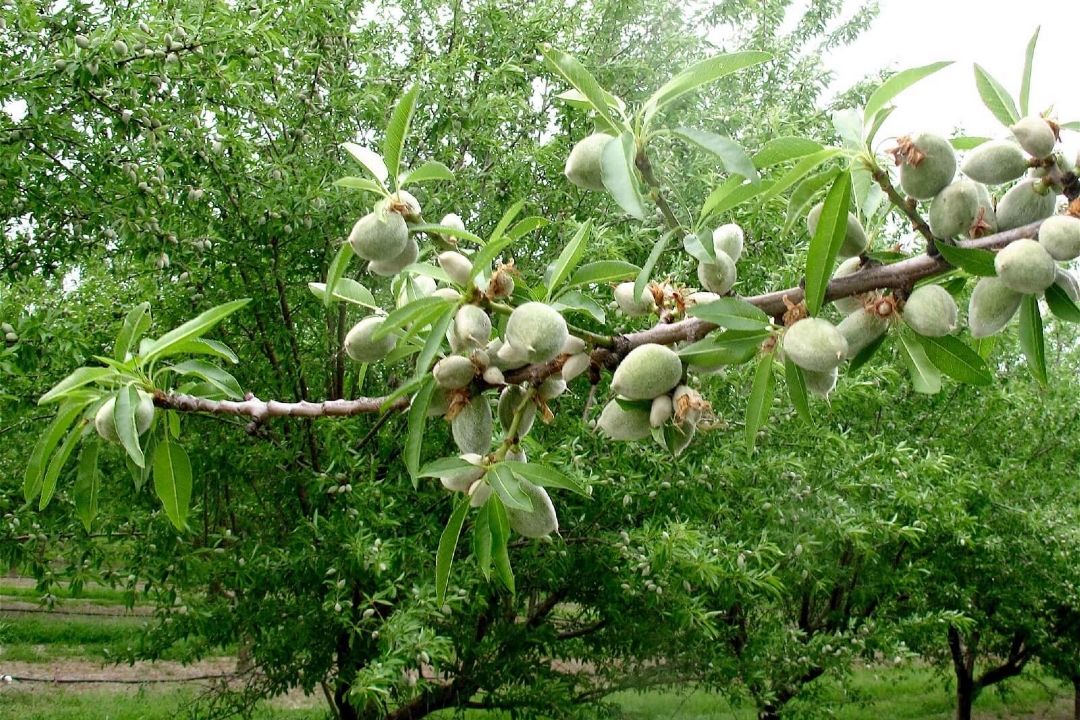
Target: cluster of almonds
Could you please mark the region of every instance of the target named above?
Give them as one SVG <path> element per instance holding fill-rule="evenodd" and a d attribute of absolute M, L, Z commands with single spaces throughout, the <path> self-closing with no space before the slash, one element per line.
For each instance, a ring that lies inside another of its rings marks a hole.
<path fill-rule="evenodd" d="M 4 339 L 6 343 L 11 344 L 18 343 L 19 337 L 15 329 L 11 324 L 5 322 L 0 325 L 0 333 L 4 334 Z"/>

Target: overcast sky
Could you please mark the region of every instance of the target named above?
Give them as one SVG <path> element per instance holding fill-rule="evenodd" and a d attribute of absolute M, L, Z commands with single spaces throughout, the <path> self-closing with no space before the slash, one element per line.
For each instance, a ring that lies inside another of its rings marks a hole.
<path fill-rule="evenodd" d="M 1018 98 L 1026 45 L 1037 26 L 1042 26 L 1032 74 L 1031 111 L 1038 113 L 1053 105 L 1060 122 L 1080 120 L 1080 85 L 1074 76 L 1080 44 L 1080 0 L 880 0 L 881 13 L 869 31 L 851 45 L 832 52 L 824 60 L 836 75 L 835 90 L 843 90 L 876 68 L 904 69 L 950 59 L 955 63 L 914 86 L 895 99 L 896 109 L 878 138 L 928 130 L 948 135 L 958 126 L 971 135 L 997 136 L 1005 131 L 979 99 L 974 82 L 973 65 L 976 61 Z M 1067 147 L 1080 148 L 1079 133 L 1062 133 Z M 847 0 L 852 9 L 858 3 Z"/>

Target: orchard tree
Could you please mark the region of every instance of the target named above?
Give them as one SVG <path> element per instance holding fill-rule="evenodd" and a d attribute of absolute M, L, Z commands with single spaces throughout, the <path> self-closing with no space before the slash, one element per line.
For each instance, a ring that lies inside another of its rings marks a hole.
<path fill-rule="evenodd" d="M 148 303 L 124 316 L 108 356 L 99 355 L 41 396 L 60 409 L 29 455 L 23 494 L 45 510 L 77 448 L 73 503 L 91 526 L 105 474 L 123 460 L 139 488 L 150 485 L 181 534 L 193 528 L 195 473 L 181 441 L 182 414 L 241 418 L 252 436 L 284 441 L 309 477 L 282 491 L 296 495 L 299 522 L 282 515 L 277 546 L 268 554 L 237 540 L 228 481 L 221 482 L 220 522 L 209 522 L 207 486 L 201 547 L 245 551 L 233 567 L 217 567 L 199 557 L 142 559 L 143 568 L 162 579 L 159 600 L 178 606 L 180 585 L 210 587 L 213 601 L 257 622 L 202 630 L 213 643 L 274 622 L 274 617 L 305 617 L 299 587 L 323 586 L 317 613 L 275 635 L 251 639 L 265 672 L 263 692 L 321 685 L 342 716 L 419 717 L 436 708 L 536 706 L 545 700 L 514 687 L 529 668 L 562 684 L 567 702 L 601 697 L 611 690 L 544 662 L 606 635 L 602 603 L 565 616 L 573 594 L 606 588 L 604 547 L 585 556 L 595 568 L 582 587 L 566 588 L 548 545 L 528 540 L 572 533 L 560 508 L 581 507 L 576 522 L 588 529 L 597 469 L 560 446 L 586 442 L 595 457 L 612 452 L 608 442 L 655 442 L 664 452 L 680 456 L 718 424 L 712 401 L 690 377 L 725 370 L 734 383 L 711 383 L 744 405 L 742 453 L 769 424 L 779 374 L 793 409 L 811 425 L 811 396 L 829 396 L 844 362 L 861 367 L 889 340 L 922 394 L 941 391 L 943 377 L 983 386 L 993 381 L 987 341 L 1020 312 L 1020 343 L 1036 378 L 1048 381 L 1041 297 L 1054 317 L 1076 322 L 1072 276 L 1057 266 L 1080 255 L 1080 219 L 1057 213 L 1057 197 L 1078 195 L 1073 164 L 1054 152 L 1062 124 L 1029 113 L 1027 87 L 1018 106 L 981 67 L 975 74 L 988 105 L 1011 131 L 1006 140 L 952 142 L 925 132 L 900 138 L 887 149 L 875 141 L 895 95 L 943 63 L 895 74 L 866 98 L 865 108 L 834 117 L 837 145 L 788 135 L 764 140 L 738 126 L 701 128 L 676 121 L 702 86 L 784 67 L 759 49 L 711 55 L 666 80 L 646 73 L 657 89 L 604 88 L 583 64 L 551 43 L 541 45 L 546 81 L 564 86 L 560 97 L 594 132 L 578 130 L 562 205 L 524 216 L 529 197 L 506 197 L 512 175 L 499 176 L 497 154 L 519 136 L 541 138 L 547 119 L 508 102 L 493 134 L 472 133 L 444 109 L 462 77 L 444 77 L 443 93 L 409 81 L 400 57 L 357 65 L 344 30 L 356 9 L 315 3 L 264 12 L 209 7 L 191 17 L 116 27 L 117 15 L 86 28 L 87 7 L 58 18 L 18 5 L 20 30 L 55 40 L 15 75 L 29 112 L 78 110 L 44 129 L 30 122 L 7 129 L 15 157 L 27 152 L 40 170 L 9 180 L 9 193 L 37 200 L 7 263 L 10 272 L 58 268 L 92 244 L 108 249 L 115 242 L 166 270 L 183 257 L 178 283 L 193 282 L 197 302 L 219 272 L 256 301 L 229 300 L 153 338 Z M 260 400 L 225 368 L 240 360 L 227 344 L 207 336 L 225 320 L 261 354 L 275 378 L 258 392 L 292 399 Z M 448 67 L 473 65 L 473 83 L 490 72 L 476 57 L 453 57 L 465 19 L 417 24 L 418 54 L 403 59 L 407 70 L 422 70 L 429 42 L 450 56 Z M 328 363 L 302 350 L 321 346 L 315 325 L 296 322 L 297 290 L 288 285 L 305 274 L 323 307 Z M 404 468 L 417 487 L 435 480 L 451 493 L 426 513 L 387 514 L 387 502 L 408 506 L 410 490 L 387 485 Z M 693 150 L 723 172 L 710 194 L 675 178 L 673 160 Z M 234 447 L 207 455 L 252 484 L 254 470 L 274 474 L 276 454 L 256 450 L 239 460 Z M 529 48 L 548 39 L 542 14 L 485 16 Z M 433 594 L 392 582 L 424 545 L 434 551 Z M 788 195 L 783 220 L 758 237 L 729 220 L 751 204 L 771 208 Z M 822 663 L 754 690 L 765 717 Z M 328 445 L 375 456 L 367 478 L 336 475 Z M 885 250 L 881 228 L 890 212 L 911 223 L 919 241 L 902 250 Z M 775 238 L 808 238 L 796 267 L 762 263 Z M 626 654 L 643 672 L 672 649 L 638 635 Z M 376 415 L 359 441 L 339 426 L 321 436 L 311 420 Z M 814 623 L 805 636 L 849 631 L 815 608 L 822 588 L 803 589 Z M 322 184 L 343 171 L 324 145 L 338 141 L 354 168 L 335 184 L 354 193 L 352 205 Z M 570 222 L 568 204 L 600 202 L 626 216 Z M 598 436 L 560 415 L 575 384 L 587 398 L 583 410 Z M 534 79 L 512 60 L 490 73 L 497 98 L 501 82 L 528 86 Z M 836 589 L 856 560 L 839 533 L 831 545 Z M 641 265 L 595 253 L 617 254 L 621 232 L 649 248 Z M 733 566 L 751 596 L 778 580 L 765 570 Z M 312 661 L 288 655 L 292 639 L 318 634 L 325 640 Z M 220 264 L 213 259 L 222 242 L 250 248 L 252 262 Z M 330 495 L 354 522 L 325 526 L 317 509 Z M 170 612 L 158 639 L 164 643 L 197 626 Z M 973 348 L 960 339 L 956 297 L 966 298 Z M 325 544 L 349 551 L 315 563 L 300 549 Z M 254 591 L 237 598 L 222 591 L 226 571 Z M 516 598 L 524 563 L 534 581 L 523 611 Z M 277 32 L 300 32 L 310 55 L 295 53 Z M 109 185 L 73 176 L 99 162 Z M 183 536 L 152 531 L 159 551 Z M 326 235 L 345 234 L 325 263 Z M 130 66 L 145 86 L 114 80 Z M 475 572 L 451 590 L 467 556 Z M 402 434 L 379 432 L 401 413 Z M 652 5 L 627 24 L 639 32 Z M 402 594 L 425 596 L 401 612 Z M 84 118 L 109 116 L 87 134 Z M 247 74 L 265 72 L 263 84 L 245 84 Z M 297 431 L 276 418 L 303 417 Z M 386 27 L 365 26 L 378 44 Z M 13 326 L 7 341 L 15 348 L 21 337 Z"/>

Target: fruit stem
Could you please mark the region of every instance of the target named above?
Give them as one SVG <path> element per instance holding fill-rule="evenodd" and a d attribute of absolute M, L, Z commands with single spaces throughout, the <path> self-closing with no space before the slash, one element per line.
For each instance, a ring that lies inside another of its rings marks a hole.
<path fill-rule="evenodd" d="M 651 162 L 644 148 L 639 148 L 635 158 L 635 164 L 645 182 L 650 188 L 649 196 L 657 206 L 664 218 L 665 222 L 671 230 L 685 232 L 685 228 L 675 215 L 673 210 L 661 191 L 661 185 L 652 168 Z"/>
<path fill-rule="evenodd" d="M 527 405 L 532 401 L 536 391 L 536 387 L 530 387 L 527 391 L 520 404 L 515 410 L 513 418 L 501 445 L 493 454 L 496 461 L 502 461 L 510 447 L 517 443 L 517 434 Z"/>
<path fill-rule="evenodd" d="M 928 248 L 934 248 L 934 237 L 928 225 L 915 208 L 896 190 L 889 177 L 888 172 L 875 164 L 869 166 L 873 178 L 886 194 L 892 204 L 907 216 L 916 230 L 926 239 Z"/>

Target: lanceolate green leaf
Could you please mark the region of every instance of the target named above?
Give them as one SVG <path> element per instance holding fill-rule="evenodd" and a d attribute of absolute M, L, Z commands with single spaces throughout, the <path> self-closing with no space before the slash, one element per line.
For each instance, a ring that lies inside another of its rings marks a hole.
<path fill-rule="evenodd" d="M 752 452 L 756 441 L 757 434 L 768 418 L 774 397 L 775 387 L 775 379 L 773 370 L 774 358 L 772 353 L 765 353 L 759 358 L 755 372 L 752 387 L 747 406 L 745 420 L 745 439 L 748 452 Z"/>
<path fill-rule="evenodd" d="M 1025 59 L 1019 98 L 1020 108 L 1020 113 L 1025 116 L 1029 114 L 1029 106 L 1031 79 L 1034 54 L 1041 29 L 1041 27 L 1037 27 L 1026 48 Z"/>
<path fill-rule="evenodd" d="M 228 372 L 204 360 L 198 359 L 191 359 L 173 366 L 169 369 L 180 375 L 189 375 L 201 378 L 223 392 L 227 397 L 238 399 L 243 397 L 243 392 L 237 380 Z"/>
<path fill-rule="evenodd" d="M 383 153 L 389 178 L 397 184 L 400 171 L 401 156 L 408 133 L 414 111 L 419 90 L 419 84 L 414 84 L 404 93 L 396 104 L 387 127 L 384 140 Z"/>
<path fill-rule="evenodd" d="M 401 185 L 447 180 L 452 180 L 454 176 L 452 171 L 444 164 L 436 161 L 427 161 L 422 165 L 407 172 L 403 176 L 401 180 Z"/>
<path fill-rule="evenodd" d="M 589 101 L 593 108 L 606 124 L 622 130 L 628 130 L 624 123 L 617 120 L 609 104 L 610 93 L 603 89 L 595 79 L 581 63 L 569 54 L 545 44 L 541 49 L 541 53 L 551 68 L 560 74 Z"/>
<path fill-rule="evenodd" d="M 952 64 L 952 61 L 944 61 L 901 71 L 894 74 L 873 92 L 867 102 L 864 112 L 864 117 L 867 123 L 896 96 L 922 79 Z"/>
<path fill-rule="evenodd" d="M 442 297 L 428 296 L 414 301 L 394 310 L 384 319 L 382 323 L 372 334 L 372 340 L 378 340 L 390 333 L 407 325 L 434 308 L 446 305 L 450 302 Z"/>
<path fill-rule="evenodd" d="M 417 476 L 422 478 L 426 477 L 437 478 L 450 477 L 471 466 L 467 461 L 455 456 L 450 456 L 432 461 L 426 464 L 418 470 Z"/>
<path fill-rule="evenodd" d="M 436 590 L 437 602 L 440 606 L 444 602 L 454 556 L 464 521 L 469 509 L 469 498 L 464 496 L 456 501 L 455 507 L 441 535 L 436 556 Z"/>
<path fill-rule="evenodd" d="M 764 169 L 780 163 L 810 155 L 824 148 L 821 144 L 810 139 L 793 136 L 785 136 L 769 140 L 753 157 L 754 164 L 759 170 Z"/>
<path fill-rule="evenodd" d="M 841 149 L 829 147 L 818 151 L 802 158 L 789 170 L 774 182 L 762 196 L 761 202 L 765 202 L 781 194 L 786 190 L 800 181 L 816 168 L 831 159 L 841 154 Z"/>
<path fill-rule="evenodd" d="M 77 468 L 76 478 L 72 491 L 73 499 L 77 513 L 85 528 L 89 532 L 97 512 L 100 483 L 97 466 L 100 443 L 96 440 L 91 440 L 84 443 L 81 451 Z"/>
<path fill-rule="evenodd" d="M 473 554 L 478 567 L 486 580 L 490 580 L 490 572 L 491 568 L 493 539 L 490 524 L 490 516 L 494 503 L 488 502 L 483 505 L 477 513 L 473 525 Z"/>
<path fill-rule="evenodd" d="M 666 248 L 669 242 L 674 235 L 674 231 L 669 231 L 661 236 L 654 245 L 646 262 L 637 276 L 635 280 L 633 298 L 640 298 L 648 285 L 652 273 L 661 256 Z"/>
<path fill-rule="evenodd" d="M 788 393 L 795 408 L 800 417 L 807 423 L 813 423 L 813 417 L 810 409 L 805 381 L 802 370 L 787 357 L 784 363 Z"/>
<path fill-rule="evenodd" d="M 913 333 L 900 332 L 899 336 L 901 340 L 900 348 L 902 358 L 909 371 L 913 388 L 916 392 L 926 394 L 935 394 L 941 391 L 941 373 L 929 359 L 923 348 L 914 337 Z"/>
<path fill-rule="evenodd" d="M 358 282 L 346 277 L 342 277 L 337 280 L 332 300 L 339 301 L 344 301 L 371 309 L 380 309 L 369 290 Z M 309 282 L 308 286 L 311 292 L 322 301 L 326 295 L 326 285 L 322 283 Z M 170 355 L 172 351 L 164 353 L 160 356 Z"/>
<path fill-rule="evenodd" d="M 533 510 L 532 500 L 521 488 L 519 480 L 505 463 L 500 463 L 491 467 L 488 472 L 487 478 L 493 489 L 505 505 L 528 512 Z"/>
<path fill-rule="evenodd" d="M 371 192 L 381 195 L 385 195 L 385 191 L 379 183 L 371 179 L 352 176 L 346 176 L 334 181 L 333 185 L 348 189 Z"/>
<path fill-rule="evenodd" d="M 421 232 L 425 233 L 448 236 L 453 238 L 466 240 L 477 245 L 485 244 L 482 238 L 466 230 L 434 224 L 426 223 L 422 223 L 409 226 L 410 232 L 417 233 Z"/>
<path fill-rule="evenodd" d="M 845 172 L 838 176 L 826 196 L 820 217 L 808 250 L 805 281 L 805 300 L 808 311 L 811 315 L 816 315 L 822 306 L 827 286 L 835 265 L 835 261 L 846 232 L 848 213 L 851 200 L 851 178 L 849 173 Z"/>
<path fill-rule="evenodd" d="M 948 336 L 937 338 L 916 335 L 930 361 L 945 374 L 960 382 L 976 385 L 989 385 L 992 381 L 992 375 L 984 360 L 973 350 L 956 337 Z"/>
<path fill-rule="evenodd" d="M 688 310 L 690 315 L 710 322 L 729 330 L 760 330 L 768 327 L 770 321 L 767 315 L 759 308 L 742 299 L 733 297 L 725 297 L 710 303 L 695 305 Z"/>
<path fill-rule="evenodd" d="M 954 149 L 963 151 L 967 150 L 971 150 L 985 143 L 990 141 L 990 138 L 978 136 L 958 136 L 948 140 Z"/>
<path fill-rule="evenodd" d="M 116 374 L 116 369 L 101 367 L 80 367 L 54 386 L 37 401 L 41 405 L 64 399 L 67 394 L 90 383 L 100 381 Z"/>
<path fill-rule="evenodd" d="M 678 353 L 683 360 L 690 364 L 705 367 L 740 364 L 752 359 L 760 346 L 769 336 L 769 331 L 762 329 L 760 330 L 729 330 L 718 334 L 714 333 L 699 341 L 679 350 Z"/>
<path fill-rule="evenodd" d="M 635 166 L 636 144 L 633 134 L 628 131 L 606 144 L 602 153 L 601 162 L 603 184 L 616 202 L 626 213 L 640 220 L 645 218 L 648 211 L 638 183 Z"/>
<path fill-rule="evenodd" d="M 546 294 L 545 299 L 550 300 L 554 292 L 577 266 L 584 255 L 591 229 L 591 219 L 580 226 L 570 242 L 565 246 L 554 264 Z"/>
<path fill-rule="evenodd" d="M 164 440 L 157 445 L 153 455 L 153 481 L 155 493 L 161 501 L 166 514 L 175 527 L 180 530 L 185 529 L 192 491 L 192 473 L 189 459 L 183 448 L 175 442 Z"/>
<path fill-rule="evenodd" d="M 149 302 L 143 302 L 128 312 L 114 345 L 113 358 L 122 363 L 130 351 L 138 342 L 142 335 L 149 327 L 151 323 L 150 306 Z"/>
<path fill-rule="evenodd" d="M 145 467 L 145 458 L 140 444 L 136 421 L 136 412 L 140 399 L 136 387 L 132 384 L 120 389 L 116 396 L 115 404 L 113 410 L 113 420 L 116 431 L 122 445 L 130 458 L 140 468 Z"/>
<path fill-rule="evenodd" d="M 533 462 L 528 463 L 513 461 L 505 461 L 501 464 L 508 468 L 518 477 L 528 480 L 534 484 L 543 487 L 549 487 L 569 490 L 585 497 L 589 497 L 588 493 L 577 481 L 554 468 Z"/>
<path fill-rule="evenodd" d="M 1005 88 L 984 69 L 979 65 L 975 63 L 974 70 L 977 89 L 985 105 L 1003 125 L 1008 126 L 1016 122 L 1020 117 L 1014 101 Z"/>
<path fill-rule="evenodd" d="M 323 298 L 324 306 L 329 307 L 332 302 L 335 289 L 338 282 L 343 275 L 353 254 L 351 246 L 347 243 L 343 243 L 338 249 L 328 268 L 327 279 L 325 286 Z"/>
<path fill-rule="evenodd" d="M 409 407 L 407 423 L 407 433 L 403 455 L 403 459 L 415 488 L 417 484 L 420 460 L 428 409 L 435 384 L 433 376 L 427 376 L 425 382 L 414 396 Z"/>
<path fill-rule="evenodd" d="M 82 433 L 83 421 L 75 424 L 68 434 L 60 447 L 51 459 L 42 482 L 41 495 L 39 505 L 40 510 L 45 509 L 53 497 L 60 473 L 78 442 Z"/>
<path fill-rule="evenodd" d="M 635 277 L 640 271 L 640 267 L 624 261 L 609 260 L 607 261 L 600 261 L 582 266 L 575 271 L 568 282 L 568 287 L 573 287 L 590 284 L 622 281 Z"/>
<path fill-rule="evenodd" d="M 1080 308 L 1074 303 L 1065 290 L 1056 284 L 1052 284 L 1045 292 L 1045 298 L 1050 311 L 1057 317 L 1068 322 L 1076 323 L 1080 323 Z"/>
<path fill-rule="evenodd" d="M 487 501 L 490 507 L 489 518 L 492 536 L 492 545 L 493 559 L 497 573 L 500 579 L 512 595 L 515 591 L 515 581 L 508 554 L 509 528 L 508 516 L 500 499 L 496 496 Z"/>
<path fill-rule="evenodd" d="M 704 60 L 679 73 L 657 90 L 646 102 L 643 108 L 643 125 L 648 126 L 652 118 L 658 110 L 679 97 L 705 84 L 712 82 L 738 70 L 767 61 L 772 57 L 767 53 L 750 51 L 718 55 Z"/>
<path fill-rule="evenodd" d="M 986 250 L 975 248 L 966 248 L 950 245 L 944 242 L 937 242 L 935 244 L 942 257 L 952 265 L 976 276 L 995 276 L 994 254 Z"/>
<path fill-rule="evenodd" d="M 144 361 L 151 361 L 173 345 L 192 338 L 201 336 L 210 330 L 230 315 L 248 304 L 251 300 L 246 298 L 229 302 L 215 307 L 203 313 L 162 336 L 156 340 L 150 342 L 141 354 Z"/>
<path fill-rule="evenodd" d="M 455 305 L 448 305 L 441 316 L 433 323 L 416 362 L 415 377 L 421 377 L 429 371 L 445 340 L 446 333 L 453 320 L 456 309 Z"/>
<path fill-rule="evenodd" d="M 1020 310 L 1019 337 L 1021 346 L 1032 374 L 1038 382 L 1044 385 L 1048 382 L 1043 324 L 1037 298 L 1033 295 L 1024 295 Z"/>
<path fill-rule="evenodd" d="M 519 200 L 505 212 L 486 243 L 472 258 L 472 270 L 469 278 L 474 278 L 489 269 L 491 265 L 498 256 L 515 238 L 506 232 L 510 225 L 524 207 L 524 200 Z"/>
<path fill-rule="evenodd" d="M 368 171 L 377 184 L 376 188 L 384 193 L 389 174 L 384 159 L 375 152 L 356 143 L 346 142 L 341 145 L 364 169 Z"/>
<path fill-rule="evenodd" d="M 756 183 L 759 179 L 759 175 L 750 157 L 740 144 L 729 138 L 705 131 L 691 128 L 677 128 L 674 133 L 700 148 L 716 156 L 727 172 L 738 174 Z"/>
<path fill-rule="evenodd" d="M 722 214 L 761 194 L 770 190 L 774 186 L 774 181 L 762 181 L 756 184 L 744 181 L 738 177 L 733 177 L 711 192 L 703 204 L 699 219 L 699 223 L 706 221 L 712 216 Z"/>
<path fill-rule="evenodd" d="M 80 400 L 64 403 L 59 409 L 51 424 L 39 438 L 32 451 L 24 473 L 23 491 L 24 499 L 28 502 L 32 501 L 41 491 L 42 482 L 49 458 L 62 438 L 83 411 L 89 401 Z"/>
<path fill-rule="evenodd" d="M 810 176 L 801 181 L 792 193 L 789 198 L 784 228 L 785 233 L 791 230 L 797 222 L 804 220 L 813 201 L 821 189 L 832 184 L 837 176 L 842 171 L 839 167 L 830 169 Z"/>
<path fill-rule="evenodd" d="M 852 373 L 856 371 L 868 362 L 876 353 L 885 342 L 888 337 L 888 332 L 880 336 L 866 346 L 855 355 L 850 361 L 848 365 L 848 372 Z"/>

